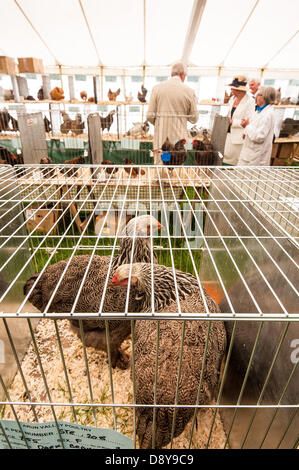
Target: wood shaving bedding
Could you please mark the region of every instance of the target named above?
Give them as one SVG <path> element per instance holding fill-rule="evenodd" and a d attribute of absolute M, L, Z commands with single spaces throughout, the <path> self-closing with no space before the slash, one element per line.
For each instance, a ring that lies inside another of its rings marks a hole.
<path fill-rule="evenodd" d="M 22 370 L 33 402 L 39 402 L 66 403 L 71 401 L 58 343 L 54 321 L 50 319 L 40 319 L 35 332 L 35 337 L 48 387 L 47 393 L 33 344 L 31 343 L 22 362 Z M 72 395 L 72 402 L 77 403 L 92 403 L 82 342 L 71 330 L 67 319 L 56 321 L 58 329 Z M 40 422 L 54 421 L 53 410 L 58 420 L 70 422 L 75 422 L 74 409 L 76 413 L 77 424 L 95 426 L 94 413 L 97 427 L 114 429 L 113 409 L 109 407 L 102 407 L 94 408 L 86 406 L 54 406 L 36 405 L 35 410 Z M 92 390 L 93 402 L 106 404 L 113 403 L 109 370 L 106 353 L 87 346 L 86 351 Z M 112 370 L 114 398 L 114 403 L 127 404 L 133 403 L 133 385 L 130 376 L 130 369 L 122 370 L 117 368 Z M 214 409 L 199 409 L 197 417 L 197 425 L 194 429 L 192 448 L 205 448 L 214 418 Z M 116 407 L 115 412 L 118 431 L 134 440 L 133 408 Z M 217 411 L 209 448 L 223 448 L 226 438 L 220 416 Z M 18 371 L 8 391 L 12 401 L 30 401 L 27 395 L 19 372 Z M 174 439 L 172 448 L 188 449 L 192 424 L 192 419 L 181 435 Z M 20 421 L 29 422 L 35 421 L 31 406 L 17 404 L 14 408 Z M 1 419 L 15 419 L 11 407 L 7 404 L 2 413 Z M 122 347 L 127 353 L 131 353 L 131 342 L 129 338 L 123 343 Z"/>

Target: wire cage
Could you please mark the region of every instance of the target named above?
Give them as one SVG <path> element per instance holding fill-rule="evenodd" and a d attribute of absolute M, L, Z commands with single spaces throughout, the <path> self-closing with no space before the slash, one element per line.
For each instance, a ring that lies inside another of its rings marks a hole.
<path fill-rule="evenodd" d="M 298 446 L 299 327 L 298 296 L 298 170 L 294 168 L 273 168 L 175 167 L 171 170 L 163 166 L 59 165 L 0 166 L 0 317 L 0 345 L 1 401 L 0 442 L 3 447 L 15 447 L 6 432 L 6 420 L 13 420 L 23 430 L 22 423 L 55 422 L 58 446 L 65 447 L 67 443 L 61 431 L 62 422 L 115 430 L 132 439 L 133 447 L 210 448 L 293 448 Z M 130 295 L 134 280 L 132 259 L 141 239 L 150 245 L 148 261 L 150 294 L 147 312 L 133 309 Z M 126 237 L 123 230 L 131 221 L 134 228 L 129 237 L 131 241 L 128 286 L 118 291 L 123 293 L 121 309 L 105 306 L 105 299 L 111 295 L 111 280 L 115 274 L 113 261 Z M 101 289 L 95 308 L 83 308 L 80 299 L 89 280 L 89 270 L 97 277 L 92 264 L 107 257 L 106 268 L 98 279 Z M 162 277 L 156 285 L 156 264 L 169 268 L 173 280 L 170 307 L 163 310 L 155 303 Z M 113 321 L 126 326 L 120 349 L 122 359 L 114 362 L 112 347 L 114 336 Z M 191 307 L 181 290 L 190 279 L 202 300 L 201 309 Z M 137 231 L 137 216 L 151 215 L 160 224 L 141 235 Z M 31 295 L 41 278 L 48 297 L 42 309 L 36 308 Z M 215 337 L 213 327 L 225 330 L 226 342 L 215 371 L 211 360 L 221 341 Z M 192 356 L 193 347 L 188 340 L 192 326 L 202 328 L 200 356 Z M 47 288 L 47 273 L 60 263 L 61 268 L 53 290 Z M 81 277 L 68 277 L 73 263 L 78 258 L 85 260 Z M 146 446 L 141 437 L 141 409 L 150 420 Z M 150 381 L 142 380 L 142 357 L 151 357 Z M 68 288 L 53 309 L 51 303 L 65 281 Z M 98 322 L 102 322 L 102 337 L 106 348 L 97 345 Z M 214 388 L 206 393 L 206 377 L 215 377 Z M 180 284 L 180 271 L 193 276 Z M 141 348 L 139 341 L 143 329 L 148 339 Z M 186 391 L 187 401 L 180 396 L 185 383 L 191 388 Z M 32 447 L 35 443 L 24 438 L 23 447 Z M 178 324 L 174 343 L 166 336 L 174 333 Z M 151 402 L 146 397 L 147 387 L 151 389 Z M 198 379 L 189 382 L 190 374 Z M 214 301 L 220 307 L 213 310 Z"/>
<path fill-rule="evenodd" d="M 166 114 L 166 116 L 157 115 L 155 119 L 159 124 L 159 134 L 163 135 L 163 139 L 156 142 L 154 138 L 154 125 L 147 120 L 148 104 L 135 102 L 127 104 L 107 101 L 100 105 L 81 103 L 67 104 L 57 102 L 13 105 L 13 109 L 3 107 L 0 112 L 0 149 L 2 153 L 6 150 L 16 155 L 21 154 L 17 163 L 22 163 L 22 157 L 26 164 L 35 163 L 40 163 L 42 158 L 49 158 L 52 163 L 97 163 L 90 158 L 90 141 L 94 139 L 102 141 L 103 153 L 103 162 L 110 161 L 119 164 L 126 164 L 130 162 L 143 165 L 155 163 L 169 165 L 174 160 L 175 164 L 194 165 L 219 165 L 218 149 L 211 146 L 211 131 L 201 126 L 199 120 L 196 126 L 189 122 L 191 116 Z M 172 147 L 170 163 L 165 158 L 170 150 L 167 145 L 163 145 L 170 130 L 176 128 L 176 134 L 172 139 Z M 89 117 L 95 115 L 99 117 L 97 132 L 95 138 L 89 127 Z M 194 142 L 201 142 L 200 148 L 196 149 Z"/>

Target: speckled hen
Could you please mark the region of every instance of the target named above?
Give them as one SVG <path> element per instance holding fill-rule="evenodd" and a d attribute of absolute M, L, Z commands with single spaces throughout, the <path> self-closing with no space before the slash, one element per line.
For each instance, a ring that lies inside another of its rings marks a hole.
<path fill-rule="evenodd" d="M 28 279 L 24 287 L 24 293 L 32 304 L 41 311 L 45 310 L 55 288 L 59 285 L 47 311 L 51 313 L 66 313 L 72 310 L 77 294 L 81 290 L 74 312 L 80 313 L 99 312 L 111 257 L 107 256 L 94 256 L 89 266 L 90 259 L 89 255 L 73 257 L 67 268 L 68 260 L 63 260 L 47 267 L 38 280 L 39 272 Z M 148 215 L 144 215 L 130 220 L 121 233 L 122 237 L 120 243 L 118 254 L 113 258 L 108 282 L 112 279 L 114 271 L 120 264 L 131 262 L 134 234 L 136 235 L 132 262 L 140 261 L 151 262 L 151 251 L 153 255 L 153 262 L 158 262 L 155 252 L 151 250 L 150 231 L 153 233 L 161 227 L 160 223 L 153 217 Z M 122 342 L 131 332 L 130 321 L 112 320 L 109 323 L 111 359 L 113 367 L 117 365 L 122 368 L 126 366 L 127 359 L 120 347 Z M 107 352 L 105 321 L 96 319 L 83 320 L 84 338 L 85 344 Z M 102 312 L 125 312 L 126 292 L 119 292 L 108 288 L 105 295 Z M 129 311 L 138 311 L 139 304 L 134 295 L 130 295 L 129 302 Z M 71 324 L 74 331 L 81 338 L 79 320 L 71 319 Z M 87 268 L 87 274 L 82 287 L 81 284 Z"/>
<path fill-rule="evenodd" d="M 202 364 L 209 326 L 210 330 L 206 354 L 206 360 L 199 398 L 199 404 L 207 404 L 212 399 L 217 387 L 219 379 L 219 372 L 226 345 L 226 332 L 222 321 L 216 321 L 186 320 L 183 351 L 178 391 L 178 405 L 191 405 L 196 403 L 200 381 Z M 178 306 L 173 272 L 172 268 L 144 263 L 137 263 L 132 265 L 131 284 L 136 290 L 138 299 L 141 304 L 140 312 L 152 312 L 151 281 L 151 268 L 153 268 L 154 302 L 154 308 L 155 312 L 172 313 L 178 312 Z M 157 391 L 156 404 L 175 405 L 176 387 L 183 327 L 184 321 L 174 320 L 160 320 Z M 157 333 L 157 320 L 136 320 L 135 331 L 134 361 L 136 404 L 154 404 Z M 175 270 L 175 274 L 177 290 L 181 311 L 185 313 L 197 313 L 206 311 L 202 295 L 197 281 L 192 275 Z M 155 448 L 165 447 L 171 440 L 174 407 L 157 408 L 155 430 Z M 136 407 L 137 421 L 137 432 L 140 448 L 152 448 L 153 408 Z M 194 414 L 194 408 L 177 408 L 174 429 L 174 437 L 180 435 Z M 117 286 L 128 286 L 129 265 L 123 265 L 118 268 L 111 283 Z M 220 312 L 219 307 L 203 288 L 205 299 L 210 313 Z"/>

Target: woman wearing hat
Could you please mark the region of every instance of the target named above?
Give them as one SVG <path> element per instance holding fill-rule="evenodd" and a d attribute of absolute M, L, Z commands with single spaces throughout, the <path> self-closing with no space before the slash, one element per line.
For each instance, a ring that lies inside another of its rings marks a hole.
<path fill-rule="evenodd" d="M 247 79 L 243 76 L 236 76 L 228 86 L 231 86 L 232 97 L 229 102 L 229 107 L 228 116 L 230 120 L 230 124 L 228 129 L 224 152 L 224 163 L 230 165 L 236 165 L 238 162 L 239 156 L 241 152 L 244 140 L 243 139 L 244 130 L 241 125 L 242 119 L 250 119 L 254 113 L 255 109 L 255 102 L 253 98 L 247 94 L 248 89 L 247 86 Z"/>

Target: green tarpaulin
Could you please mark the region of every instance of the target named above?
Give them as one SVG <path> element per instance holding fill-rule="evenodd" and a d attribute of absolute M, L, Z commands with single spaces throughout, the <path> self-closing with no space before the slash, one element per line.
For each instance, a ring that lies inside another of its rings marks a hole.
<path fill-rule="evenodd" d="M 152 148 L 152 142 L 140 142 L 140 149 L 136 150 L 130 149 L 125 149 L 121 148 L 121 141 L 103 141 L 103 153 L 104 151 L 103 159 L 112 161 L 114 163 L 122 164 L 124 158 L 128 158 L 133 162 L 137 164 L 142 164 L 146 165 L 154 163 L 154 159 L 150 155 Z M 64 140 L 57 139 L 47 140 L 48 156 L 52 159 L 54 163 L 62 163 L 73 158 L 83 155 L 85 149 L 88 151 L 88 142 L 81 139 L 72 139 L 74 143 L 77 140 L 83 147 L 78 149 L 78 145 L 74 145 L 75 148 L 66 148 Z M 15 146 L 15 139 L 0 140 L 0 146 L 4 147 L 16 154 L 17 149 Z M 188 150 L 185 165 L 194 165 L 194 152 Z M 89 163 L 89 157 L 86 162 Z"/>

